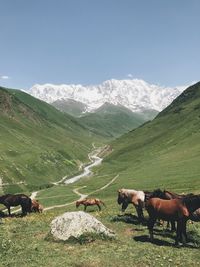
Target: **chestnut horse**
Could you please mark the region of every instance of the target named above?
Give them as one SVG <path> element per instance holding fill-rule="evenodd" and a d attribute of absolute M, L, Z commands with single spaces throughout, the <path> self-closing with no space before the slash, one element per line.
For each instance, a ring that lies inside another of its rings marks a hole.
<path fill-rule="evenodd" d="M 117 201 L 120 206 L 122 203 L 122 211 L 123 213 L 131 202 L 134 206 L 136 210 L 138 217 L 138 218 L 140 221 L 144 220 L 143 207 L 144 207 L 145 199 L 149 197 L 150 192 L 144 191 L 139 191 L 132 189 L 119 189 L 118 192 L 118 197 Z"/>
<path fill-rule="evenodd" d="M 27 195 L 23 194 L 14 194 L 16 195 L 9 194 L 5 194 L 7 195 L 0 196 L 0 203 L 4 205 L 5 205 L 8 210 L 9 216 L 11 216 L 10 207 L 12 206 L 16 206 L 21 205 L 22 209 L 22 213 L 24 216 L 27 212 L 31 212 L 31 200 Z"/>
<path fill-rule="evenodd" d="M 76 207 L 77 209 L 80 205 L 84 205 L 84 211 L 86 211 L 87 206 L 92 206 L 97 205 L 100 212 L 101 210 L 101 206 L 100 206 L 101 204 L 105 206 L 105 203 L 99 199 L 95 198 L 87 198 L 85 199 L 76 201 Z"/>
<path fill-rule="evenodd" d="M 33 199 L 32 198 L 31 211 L 34 212 L 42 213 L 43 209 L 43 206 L 37 201 L 39 200 Z"/>
<path fill-rule="evenodd" d="M 176 232 L 175 245 L 179 245 L 179 241 L 185 243 L 187 240 L 186 227 L 186 223 L 189 218 L 190 214 L 192 213 L 199 208 L 200 208 L 200 195 L 189 195 L 191 196 L 186 196 L 182 198 L 179 198 L 167 200 L 158 198 L 151 198 L 147 201 L 146 206 L 147 211 L 149 215 L 148 226 L 150 236 L 150 240 L 153 241 L 153 228 L 155 223 L 157 219 L 161 219 L 169 221 L 176 221 L 177 223 L 177 228 Z"/>

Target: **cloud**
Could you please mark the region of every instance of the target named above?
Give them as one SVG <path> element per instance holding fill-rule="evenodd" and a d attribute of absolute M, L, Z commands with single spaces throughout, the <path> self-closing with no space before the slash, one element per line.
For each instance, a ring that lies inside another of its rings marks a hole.
<path fill-rule="evenodd" d="M 133 78 L 133 75 L 131 74 L 127 74 L 128 79 L 129 78 Z"/>
<path fill-rule="evenodd" d="M 5 75 L 0 75 L 0 79 L 5 80 L 11 78 L 9 76 Z"/>

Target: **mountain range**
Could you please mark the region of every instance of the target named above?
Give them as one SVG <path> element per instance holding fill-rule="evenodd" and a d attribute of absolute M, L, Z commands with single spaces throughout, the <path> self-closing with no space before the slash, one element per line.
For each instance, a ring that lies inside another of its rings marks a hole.
<path fill-rule="evenodd" d="M 136 79 L 130 80 L 118 80 L 112 79 L 106 81 L 101 84 L 97 85 L 86 86 L 80 85 L 68 85 L 64 84 L 60 85 L 46 84 L 41 85 L 37 84 L 32 87 L 28 92 L 33 96 L 49 103 L 53 103 L 61 108 L 61 102 L 57 101 L 62 101 L 63 105 L 65 100 L 70 101 L 76 101 L 80 104 L 81 102 L 81 112 L 89 112 L 94 111 L 107 102 L 114 105 L 120 105 L 125 107 L 129 109 L 134 112 L 142 112 L 146 110 L 155 110 L 159 112 L 169 105 L 177 96 L 181 94 L 186 87 L 184 86 L 175 87 L 173 88 L 150 84 L 142 80 Z"/>

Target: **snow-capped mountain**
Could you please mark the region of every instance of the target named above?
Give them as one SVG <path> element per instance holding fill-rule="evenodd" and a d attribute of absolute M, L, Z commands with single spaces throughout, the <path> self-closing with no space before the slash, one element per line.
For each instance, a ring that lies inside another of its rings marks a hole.
<path fill-rule="evenodd" d="M 111 79 L 113 80 L 108 80 L 98 85 L 85 86 L 81 85 L 66 85 L 64 84 L 60 85 L 46 84 L 42 85 L 36 84 L 30 89 L 29 93 L 33 96 L 49 103 L 62 99 L 72 99 L 83 103 L 88 106 L 87 111 L 91 111 L 95 110 L 101 106 L 106 102 L 116 105 L 119 104 L 128 108 L 134 112 L 140 112 L 144 110 L 151 110 L 151 109 L 159 111 L 163 110 L 167 106 L 186 88 L 186 86 L 176 87 L 174 88 L 158 86 L 159 85 L 150 84 L 142 80 L 135 79 L 131 80 L 119 80 Z"/>

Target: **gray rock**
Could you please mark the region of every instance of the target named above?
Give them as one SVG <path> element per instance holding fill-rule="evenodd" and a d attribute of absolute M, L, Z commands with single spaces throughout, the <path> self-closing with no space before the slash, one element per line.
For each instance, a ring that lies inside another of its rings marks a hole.
<path fill-rule="evenodd" d="M 77 238 L 88 233 L 101 234 L 108 237 L 112 238 L 115 236 L 114 232 L 106 227 L 99 221 L 94 217 L 89 214 L 82 211 L 77 211 L 79 212 L 67 212 L 62 215 L 55 218 L 51 223 L 51 233 L 56 240 L 63 240 L 65 241 L 72 237 Z"/>

